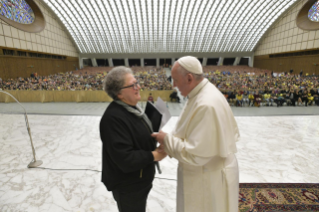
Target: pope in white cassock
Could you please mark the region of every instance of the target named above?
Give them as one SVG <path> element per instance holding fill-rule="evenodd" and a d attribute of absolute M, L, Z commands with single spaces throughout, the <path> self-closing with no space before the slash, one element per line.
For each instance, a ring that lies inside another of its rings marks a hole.
<path fill-rule="evenodd" d="M 202 76 L 203 72 L 200 62 L 194 57 L 188 56 L 179 59 L 173 66 L 171 74 L 174 81 L 174 87 L 177 87 L 183 96 L 188 96 L 188 100 L 183 109 L 179 118 L 175 129 L 170 135 L 163 132 L 155 133 L 153 135 L 168 155 L 175 158 L 179 161 L 178 170 L 177 197 L 177 212 L 233 212 L 238 211 L 239 175 L 238 164 L 235 154 L 237 151 L 235 143 L 238 141 L 240 136 L 237 124 L 230 107 L 227 101 L 223 95 L 215 86 Z"/>

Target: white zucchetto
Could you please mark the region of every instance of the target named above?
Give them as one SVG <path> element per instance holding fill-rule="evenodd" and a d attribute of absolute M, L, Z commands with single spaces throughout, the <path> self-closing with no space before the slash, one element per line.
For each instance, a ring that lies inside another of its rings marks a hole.
<path fill-rule="evenodd" d="M 203 74 L 203 72 L 202 67 L 200 62 L 196 57 L 190 56 L 184 56 L 186 57 L 182 57 L 176 61 L 180 64 L 180 65 L 188 71 L 194 74 Z"/>

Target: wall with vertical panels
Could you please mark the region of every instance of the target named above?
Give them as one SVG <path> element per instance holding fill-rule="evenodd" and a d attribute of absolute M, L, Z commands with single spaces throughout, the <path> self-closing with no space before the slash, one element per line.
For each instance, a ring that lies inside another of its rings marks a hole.
<path fill-rule="evenodd" d="M 292 69 L 294 74 L 299 74 L 302 69 L 304 73 L 319 75 L 319 56 L 317 55 L 295 56 L 291 57 L 275 58 L 269 58 L 267 54 L 266 56 L 255 56 L 254 61 L 254 67 L 271 70 L 275 72 L 286 72 L 291 70 Z"/>
<path fill-rule="evenodd" d="M 68 57 L 64 60 L 57 59 L 39 58 L 28 57 L 10 56 L 6 56 L 0 55 L 0 77 L 3 79 L 22 77 L 30 77 L 31 73 L 36 73 L 40 76 L 45 76 L 56 73 L 62 72 L 73 71 L 77 69 L 79 63 L 77 58 L 72 57 Z"/>
<path fill-rule="evenodd" d="M 296 22 L 296 18 L 299 11 L 308 0 L 301 0 L 283 16 L 268 32 L 261 41 L 255 51 L 255 56 L 273 54 L 285 52 L 299 51 L 304 50 L 311 49 L 315 49 L 319 48 L 319 30 L 315 31 L 306 31 L 301 29 L 297 27 Z"/>
<path fill-rule="evenodd" d="M 293 69 L 295 73 L 299 74 L 302 69 L 304 73 L 314 74 L 319 75 L 319 55 L 287 56 L 269 58 L 269 55 L 275 54 L 307 51 L 319 49 L 319 30 L 313 31 L 306 31 L 297 27 L 296 20 L 298 13 L 303 6 L 308 0 L 300 0 L 272 27 L 260 42 L 255 51 L 254 63 L 254 67 L 272 70 L 276 72 L 285 72 Z"/>

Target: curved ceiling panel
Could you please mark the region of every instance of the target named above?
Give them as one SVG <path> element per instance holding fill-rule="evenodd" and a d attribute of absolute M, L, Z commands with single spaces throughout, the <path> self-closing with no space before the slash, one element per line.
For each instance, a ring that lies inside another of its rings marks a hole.
<path fill-rule="evenodd" d="M 86 0 L 43 0 L 57 15 L 73 37 L 81 53 L 153 53 L 194 52 L 198 53 L 215 52 L 248 52 L 253 51 L 257 43 L 273 22 L 297 0 L 200 0 Z"/>

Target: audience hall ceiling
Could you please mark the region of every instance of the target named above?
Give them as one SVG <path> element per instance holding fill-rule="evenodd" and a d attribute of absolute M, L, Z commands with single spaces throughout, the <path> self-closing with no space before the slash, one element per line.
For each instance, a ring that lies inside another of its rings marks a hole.
<path fill-rule="evenodd" d="M 258 42 L 273 23 L 289 8 L 298 0 L 200 0 L 84 0 L 43 0 L 54 12 L 65 26 L 75 41 L 80 53 L 85 54 L 98 53 L 105 54 L 156 53 L 201 53 L 218 52 L 222 53 L 235 52 L 253 52 Z"/>

